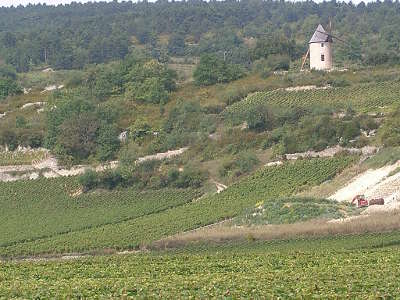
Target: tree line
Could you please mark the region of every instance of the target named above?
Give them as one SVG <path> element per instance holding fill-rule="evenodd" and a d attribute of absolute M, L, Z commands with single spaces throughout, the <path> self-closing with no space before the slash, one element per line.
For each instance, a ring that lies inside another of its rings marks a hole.
<path fill-rule="evenodd" d="M 23 7 L 0 8 L 0 58 L 20 72 L 29 70 L 39 65 L 49 65 L 61 69 L 83 68 L 87 64 L 102 63 L 123 58 L 133 45 L 142 44 L 152 53 L 153 57 L 162 60 L 170 56 L 200 56 L 204 54 L 213 54 L 244 66 L 258 57 L 277 53 L 286 55 L 292 59 L 300 57 L 305 51 L 309 39 L 318 23 L 327 24 L 332 21 L 334 33 L 347 41 L 346 45 L 337 43 L 335 61 L 363 62 L 372 65 L 399 61 L 399 36 L 396 31 L 400 24 L 400 3 L 390 1 L 354 4 L 333 1 L 320 3 L 251 0 L 237 1 L 210 1 L 191 0 L 177 2 L 159 1 L 152 3 L 145 1 L 137 3 L 125 2 L 74 4 L 62 6 L 30 5 Z M 251 44 L 251 39 L 256 39 L 258 50 L 254 50 Z M 165 34 L 169 38 L 166 43 L 161 40 Z"/>

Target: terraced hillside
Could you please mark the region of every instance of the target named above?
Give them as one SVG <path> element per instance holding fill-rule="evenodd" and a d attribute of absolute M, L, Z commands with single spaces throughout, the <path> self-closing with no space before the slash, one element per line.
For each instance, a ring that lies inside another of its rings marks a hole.
<path fill-rule="evenodd" d="M 96 199 L 97 195 L 83 196 L 77 200 L 71 197 L 65 196 L 63 181 L 53 181 L 61 183 L 58 187 L 58 191 L 50 185 L 39 189 L 42 199 L 49 199 L 55 198 L 57 194 L 64 194 L 60 200 L 60 209 L 45 200 L 40 210 L 35 214 L 31 213 L 29 219 L 34 221 L 33 229 L 26 228 L 26 232 L 21 231 L 17 221 L 25 219 L 30 206 L 35 207 L 35 197 L 32 197 L 32 187 L 19 183 L 13 186 L 9 184 L 0 185 L 3 194 L 10 193 L 25 195 L 20 214 L 12 213 L 16 203 L 6 196 L 2 198 L 3 206 L 8 207 L 4 212 L 10 214 L 12 218 L 3 219 L 1 228 L 5 228 L 5 238 L 0 249 L 0 256 L 30 255 L 48 253 L 82 252 L 107 248 L 120 249 L 134 249 L 142 245 L 176 233 L 193 229 L 234 217 L 248 208 L 260 201 L 273 201 L 277 197 L 289 196 L 304 189 L 317 185 L 331 178 L 355 161 L 357 157 L 348 156 L 323 159 L 300 160 L 295 162 L 289 162 L 281 166 L 263 168 L 248 178 L 236 184 L 219 194 L 208 196 L 186 204 L 180 205 L 191 198 L 195 198 L 195 193 L 184 192 L 177 200 L 173 200 L 179 194 L 175 190 L 169 194 L 171 198 L 162 196 L 165 191 L 147 193 L 155 202 L 151 204 L 144 197 L 145 205 L 137 192 L 123 192 L 105 193 Z M 65 233 L 79 218 L 79 213 L 72 208 L 89 205 L 90 201 L 94 201 L 94 209 L 88 210 L 87 217 L 92 218 L 91 224 L 93 228 L 82 229 Z M 42 220 L 46 214 L 42 209 L 51 207 L 50 212 L 55 212 L 55 216 L 62 215 L 65 223 L 54 226 L 59 230 L 51 232 L 39 239 L 37 235 L 30 235 L 30 232 L 39 232 L 45 228 L 47 222 L 57 224 L 58 218 L 48 214 L 49 221 Z M 110 209 L 112 202 L 126 198 L 123 205 L 116 205 L 115 209 Z M 104 223 L 106 218 L 115 221 L 109 221 L 107 225 L 94 227 L 93 223 L 99 225 L 102 219 Z M 156 211 L 173 206 L 177 206 L 160 212 Z M 105 217 L 101 217 L 100 213 L 105 213 Z M 20 238 L 12 240 L 14 235 Z M 49 181 L 41 181 L 42 185 Z M 131 199 L 138 196 L 138 200 Z M 123 217 L 130 220 L 123 221 Z"/>

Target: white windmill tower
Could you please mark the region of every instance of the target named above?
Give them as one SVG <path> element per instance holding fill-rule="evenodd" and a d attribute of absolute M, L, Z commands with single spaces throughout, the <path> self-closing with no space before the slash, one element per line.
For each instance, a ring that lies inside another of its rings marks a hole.
<path fill-rule="evenodd" d="M 325 30 L 320 23 L 309 42 L 310 62 L 310 69 L 321 70 L 328 70 L 332 69 L 333 60 L 332 59 L 332 45 L 333 41 L 331 35 L 325 31 Z"/>
<path fill-rule="evenodd" d="M 321 24 L 319 24 L 312 37 L 309 43 L 308 51 L 304 57 L 301 68 L 302 70 L 309 53 L 310 57 L 310 69 L 319 70 L 329 70 L 333 68 L 332 49 L 333 40 L 331 34 L 325 31 L 325 30 Z"/>

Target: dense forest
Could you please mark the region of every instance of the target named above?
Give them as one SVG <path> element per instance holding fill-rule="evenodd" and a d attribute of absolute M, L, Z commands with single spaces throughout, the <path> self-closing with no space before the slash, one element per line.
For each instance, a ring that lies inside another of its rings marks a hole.
<path fill-rule="evenodd" d="M 164 62 L 170 56 L 179 56 L 190 57 L 205 54 L 213 54 L 235 63 L 239 63 L 246 67 L 259 58 L 278 53 L 292 60 L 301 57 L 304 53 L 309 39 L 318 23 L 327 25 L 331 20 L 334 34 L 341 37 L 346 43 L 337 43 L 335 59 L 337 63 L 344 62 L 375 64 L 399 61 L 399 36 L 396 29 L 400 26 L 400 3 L 390 1 L 355 4 L 332 1 L 317 4 L 311 1 L 297 2 L 247 0 L 243 1 L 213 1 L 209 2 L 194 0 L 177 2 L 159 1 L 152 3 L 146 1 L 137 3 L 125 2 L 74 4 L 63 6 L 30 5 L 23 7 L 0 8 L 0 58 L 14 67 L 18 72 L 27 71 L 39 65 L 49 65 L 58 69 L 78 69 L 93 63 L 102 63 L 125 57 L 132 47 L 140 45 L 146 47 L 154 57 Z"/>

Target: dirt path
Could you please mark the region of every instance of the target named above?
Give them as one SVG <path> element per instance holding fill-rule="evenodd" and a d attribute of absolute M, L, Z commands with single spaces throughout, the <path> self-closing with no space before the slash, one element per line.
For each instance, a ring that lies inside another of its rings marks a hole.
<path fill-rule="evenodd" d="M 365 158 L 374 154 L 379 150 L 377 147 L 369 146 L 364 147 L 360 149 L 356 148 L 348 148 L 337 145 L 336 146 L 327 148 L 327 149 L 320 151 L 309 151 L 297 153 L 287 154 L 284 155 L 287 160 L 296 160 L 300 158 L 323 158 L 332 157 L 341 152 L 347 151 L 351 154 L 357 154 L 361 155 Z M 281 165 L 283 164 L 283 161 L 279 160 L 277 161 L 268 162 L 265 166 L 267 167 Z"/>
<path fill-rule="evenodd" d="M 215 185 L 217 189 L 217 193 L 219 194 L 220 193 L 226 189 L 227 189 L 227 186 L 214 180 L 211 181 L 215 184 Z"/>

